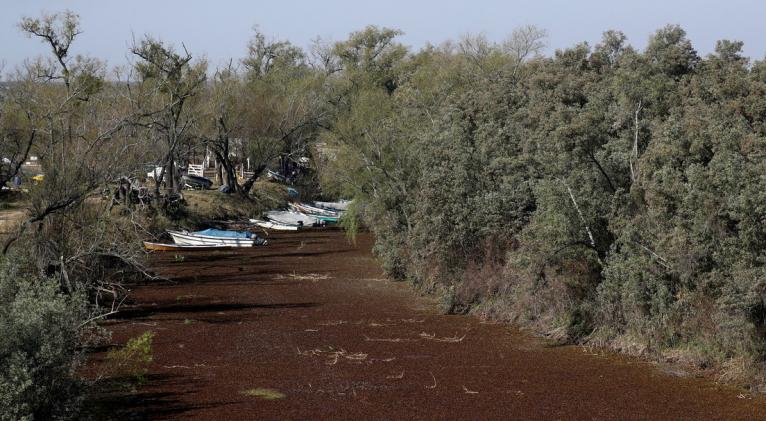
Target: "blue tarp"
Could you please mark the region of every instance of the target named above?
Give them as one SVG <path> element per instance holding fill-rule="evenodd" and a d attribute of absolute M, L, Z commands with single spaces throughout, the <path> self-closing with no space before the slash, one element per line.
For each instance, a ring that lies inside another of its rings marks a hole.
<path fill-rule="evenodd" d="M 232 238 L 252 238 L 252 234 L 249 232 L 236 231 L 220 230 L 211 228 L 205 230 L 194 232 L 194 234 L 201 235 L 217 237 Z"/>

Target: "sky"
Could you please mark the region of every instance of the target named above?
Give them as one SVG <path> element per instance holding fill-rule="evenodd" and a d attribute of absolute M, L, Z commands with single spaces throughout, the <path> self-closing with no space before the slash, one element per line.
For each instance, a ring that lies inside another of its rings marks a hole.
<path fill-rule="evenodd" d="M 113 65 L 125 65 L 131 40 L 149 34 L 180 47 L 182 42 L 195 57 L 206 57 L 213 66 L 244 57 L 254 24 L 271 39 L 286 39 L 299 46 L 306 47 L 318 36 L 325 40 L 336 41 L 346 39 L 349 33 L 371 24 L 403 30 L 401 42 L 416 49 L 429 43 L 436 44 L 468 34 L 483 34 L 493 41 L 502 41 L 515 27 L 531 24 L 547 30 L 549 35 L 547 54 L 583 41 L 596 45 L 605 30 L 616 29 L 624 32 L 634 47 L 643 48 L 652 32 L 667 24 L 680 24 L 686 31 L 694 46 L 701 55 L 710 53 L 719 39 L 741 40 L 745 42 L 744 53 L 754 59 L 763 59 L 766 52 L 766 38 L 763 31 L 763 19 L 766 14 L 766 0 L 744 0 L 540 0 L 534 1 L 502 0 L 385 0 L 373 2 L 342 0 L 213 0 L 0 0 L 0 67 L 7 73 L 27 59 L 48 53 L 40 41 L 26 38 L 17 27 L 22 16 L 38 16 L 43 12 L 54 12 L 69 9 L 80 15 L 82 32 L 72 48 L 72 53 L 95 56 Z"/>

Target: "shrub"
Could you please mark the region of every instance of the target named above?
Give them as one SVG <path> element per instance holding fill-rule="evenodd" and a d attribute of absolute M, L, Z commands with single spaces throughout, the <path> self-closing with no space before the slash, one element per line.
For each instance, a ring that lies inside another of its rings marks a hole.
<path fill-rule="evenodd" d="M 145 376 L 148 370 L 148 365 L 153 361 L 152 350 L 152 341 L 155 333 L 148 331 L 137 337 L 130 339 L 124 347 L 112 350 L 108 353 L 107 357 L 110 374 L 116 377 L 126 377 L 142 385 L 145 381 Z"/>
<path fill-rule="evenodd" d="M 82 385 L 74 373 L 82 360 L 82 354 L 78 347 L 78 332 L 80 324 L 86 316 L 85 296 L 78 293 L 63 295 L 58 281 L 22 272 L 17 257 L 0 257 L 0 420 L 60 419 L 71 418 L 77 413 L 81 400 Z"/>

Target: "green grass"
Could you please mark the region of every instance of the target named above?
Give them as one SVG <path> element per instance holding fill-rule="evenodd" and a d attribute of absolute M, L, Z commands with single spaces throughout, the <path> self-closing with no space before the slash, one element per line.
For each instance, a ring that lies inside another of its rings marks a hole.
<path fill-rule="evenodd" d="M 255 388 L 242 391 L 241 394 L 248 396 L 261 398 L 267 400 L 273 400 L 282 399 L 286 397 L 286 395 L 276 390 L 267 388 Z"/>

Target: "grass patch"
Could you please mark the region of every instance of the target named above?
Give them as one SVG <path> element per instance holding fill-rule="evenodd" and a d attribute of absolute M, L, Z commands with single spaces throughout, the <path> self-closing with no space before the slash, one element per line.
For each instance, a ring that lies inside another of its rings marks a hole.
<path fill-rule="evenodd" d="M 286 188 L 280 184 L 265 182 L 257 182 L 253 189 L 251 199 L 247 199 L 237 194 L 225 194 L 214 190 L 194 191 L 184 191 L 184 197 L 187 203 L 187 218 L 191 224 L 220 220 L 245 220 L 259 214 L 264 210 L 282 206 L 286 203 L 288 197 Z"/>
<path fill-rule="evenodd" d="M 274 389 L 264 388 L 255 388 L 253 389 L 248 389 L 241 392 L 241 394 L 248 396 L 255 397 L 267 400 L 273 400 L 282 399 L 286 397 L 286 395 Z"/>

